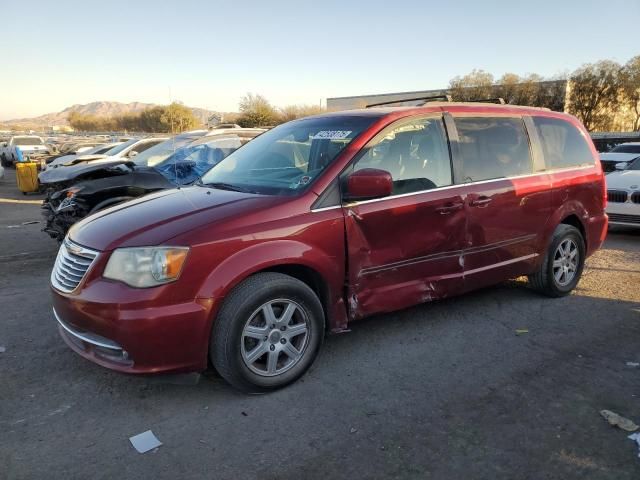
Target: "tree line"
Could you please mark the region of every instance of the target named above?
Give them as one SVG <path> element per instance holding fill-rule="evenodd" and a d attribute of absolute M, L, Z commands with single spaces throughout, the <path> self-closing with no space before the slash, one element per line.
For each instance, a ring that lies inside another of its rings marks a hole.
<path fill-rule="evenodd" d="M 77 112 L 71 112 L 68 116 L 68 122 L 76 131 L 119 131 L 142 132 L 171 133 L 177 133 L 199 127 L 201 123 L 189 108 L 179 103 L 175 102 L 169 105 L 151 107 L 139 112 L 109 117 L 84 114 Z"/>
<path fill-rule="evenodd" d="M 537 74 L 519 75 L 508 72 L 496 79 L 490 72 L 475 69 L 466 75 L 453 77 L 445 91 L 456 101 L 469 101 L 501 97 L 510 104 L 544 107 L 558 111 L 567 111 L 578 117 L 589 131 L 640 130 L 640 54 L 622 65 L 608 59 L 584 65 L 567 75 L 560 75 L 554 78 L 545 78 Z M 73 112 L 69 115 L 69 123 L 75 129 L 81 131 L 118 131 L 176 133 L 202 126 L 190 109 L 175 101 L 171 105 L 151 107 L 141 112 L 112 117 L 101 117 Z M 326 110 L 320 106 L 306 105 L 291 105 L 280 108 L 273 106 L 263 95 L 248 93 L 239 102 L 239 114 L 226 117 L 224 121 L 234 121 L 242 127 L 257 127 L 272 126 L 299 118 L 321 113 Z"/>
<path fill-rule="evenodd" d="M 566 111 L 578 117 L 589 131 L 606 131 L 620 129 L 640 131 L 640 55 L 632 58 L 624 64 L 609 60 L 604 60 L 584 65 L 569 74 L 546 80 L 537 74 L 532 74 L 522 77 L 512 73 L 507 73 L 497 80 L 489 73 L 482 70 L 474 70 L 466 75 L 453 78 L 449 85 L 449 91 L 455 101 L 464 101 L 495 97 L 503 97 L 507 103 L 513 104 L 544 107 L 560 111 Z"/>

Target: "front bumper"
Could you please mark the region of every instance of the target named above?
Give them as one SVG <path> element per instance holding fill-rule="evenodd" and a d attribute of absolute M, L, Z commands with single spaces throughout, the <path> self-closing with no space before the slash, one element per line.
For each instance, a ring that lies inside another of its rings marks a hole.
<path fill-rule="evenodd" d="M 105 367 L 121 372 L 138 374 L 157 373 L 174 373 L 206 370 L 213 301 L 209 299 L 197 299 L 193 302 L 158 306 L 161 302 L 147 291 L 137 290 L 131 298 L 126 298 L 127 287 L 114 282 L 97 281 L 77 295 L 62 293 L 52 288 L 54 313 L 61 336 L 70 348 L 85 358 Z M 122 301 L 110 303 L 99 299 L 114 299 L 119 296 Z M 136 292 L 142 292 L 137 300 L 133 300 Z M 162 291 L 157 296 L 162 299 Z"/>
<path fill-rule="evenodd" d="M 640 228 L 640 204 L 629 202 L 620 203 L 616 202 L 609 202 L 607 206 L 606 211 L 609 217 L 609 224 L 613 226 L 623 226 Z"/>

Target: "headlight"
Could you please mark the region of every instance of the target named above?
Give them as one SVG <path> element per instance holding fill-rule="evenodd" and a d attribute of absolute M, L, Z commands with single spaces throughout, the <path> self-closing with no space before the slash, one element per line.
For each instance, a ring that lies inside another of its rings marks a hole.
<path fill-rule="evenodd" d="M 121 248 L 113 251 L 105 269 L 103 276 L 110 279 L 121 281 L 133 287 L 144 288 L 156 286 L 177 280 L 181 271 L 189 250 L 187 247 L 137 247 L 133 248 Z"/>
<path fill-rule="evenodd" d="M 73 186 L 65 190 L 65 194 L 67 198 L 70 198 L 76 196 L 76 194 L 82 190 L 84 188 L 80 186 Z"/>

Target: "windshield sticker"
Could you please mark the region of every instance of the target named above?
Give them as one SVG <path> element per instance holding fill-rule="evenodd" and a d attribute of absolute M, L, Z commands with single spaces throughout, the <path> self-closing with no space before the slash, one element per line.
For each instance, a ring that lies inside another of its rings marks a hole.
<path fill-rule="evenodd" d="M 310 138 L 313 140 L 317 140 L 326 139 L 331 140 L 340 139 L 344 139 L 348 137 L 353 131 L 330 130 L 332 131 L 320 131 Z"/>
<path fill-rule="evenodd" d="M 301 177 L 299 181 L 300 186 L 301 185 L 305 185 L 309 183 L 311 179 L 311 177 L 306 175 L 302 177 Z"/>

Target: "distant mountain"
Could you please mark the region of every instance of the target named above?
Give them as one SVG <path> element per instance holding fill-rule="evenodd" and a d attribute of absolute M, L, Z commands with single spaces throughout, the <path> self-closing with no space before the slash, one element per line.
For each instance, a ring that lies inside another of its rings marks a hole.
<path fill-rule="evenodd" d="M 107 101 L 98 101 L 87 104 L 76 104 L 66 108 L 59 112 L 45 114 L 37 117 L 8 120 L 0 122 L 0 125 L 22 126 L 30 128 L 44 127 L 55 125 L 68 125 L 68 115 L 72 112 L 78 112 L 85 115 L 91 115 L 107 117 L 139 112 L 147 108 L 156 106 L 158 104 L 144 103 L 138 102 L 126 103 Z M 197 118 L 204 124 L 211 115 L 218 112 L 200 108 L 189 107 Z"/>

